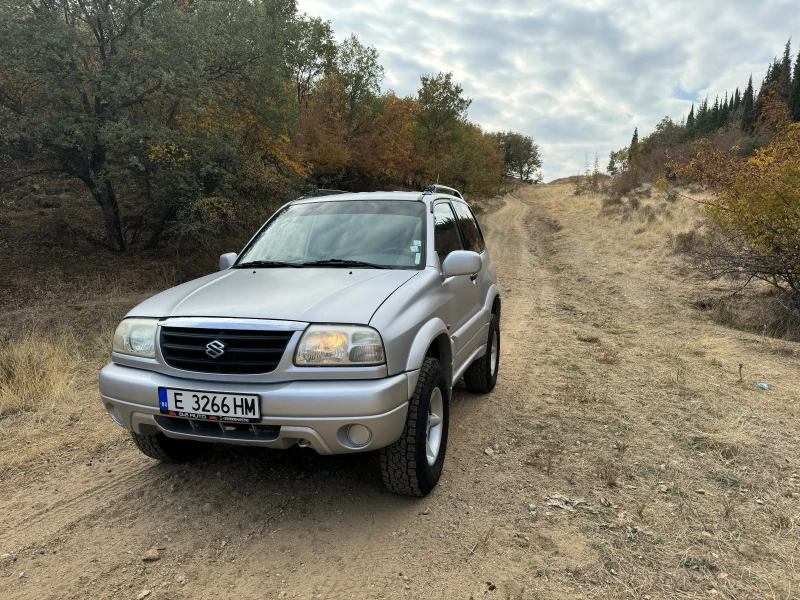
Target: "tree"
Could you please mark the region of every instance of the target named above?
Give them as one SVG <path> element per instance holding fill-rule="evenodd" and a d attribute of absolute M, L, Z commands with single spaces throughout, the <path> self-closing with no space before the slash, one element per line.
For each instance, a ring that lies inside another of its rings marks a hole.
<path fill-rule="evenodd" d="M 174 199 L 153 182 L 160 174 L 173 174 L 170 180 L 181 194 L 207 195 L 229 180 L 225 174 L 242 166 L 240 144 L 257 131 L 253 127 L 224 132 L 205 125 L 203 114 L 215 113 L 219 105 L 236 99 L 243 110 L 270 126 L 257 128 L 263 134 L 281 135 L 289 115 L 280 108 L 285 64 L 283 54 L 287 17 L 295 11 L 292 0 L 267 0 L 257 5 L 244 0 L 189 4 L 160 0 L 107 0 L 103 2 L 74 2 L 70 0 L 7 0 L 0 16 L 0 135 L 11 162 L 29 170 L 61 172 L 82 182 L 100 207 L 108 244 L 117 252 L 127 247 L 118 195 L 121 188 L 152 190 L 155 204 L 169 202 L 165 210 L 151 209 L 165 219 L 175 215 Z M 190 132 L 183 125 L 189 121 L 198 125 Z"/>
<path fill-rule="evenodd" d="M 425 142 L 435 151 L 448 135 L 453 133 L 459 126 L 467 121 L 467 111 L 472 102 L 471 98 L 463 96 L 463 86 L 453 81 L 453 72 L 441 72 L 436 75 L 423 75 L 420 79 L 420 86 L 417 97 L 421 109 L 418 116 L 419 132 Z"/>
<path fill-rule="evenodd" d="M 357 176 L 362 187 L 368 189 L 378 185 L 387 186 L 398 183 L 407 186 L 413 177 L 414 157 L 414 134 L 417 124 L 416 119 L 420 109 L 419 104 L 411 98 L 400 98 L 390 91 L 381 98 L 381 107 L 362 134 L 350 144 L 352 155 L 351 170 Z"/>
<path fill-rule="evenodd" d="M 639 140 L 638 127 L 636 127 L 633 135 L 631 143 L 629 147 L 628 156 L 628 163 L 629 167 L 633 167 L 637 158 L 639 154 Z"/>
<path fill-rule="evenodd" d="M 310 97 L 297 126 L 297 133 L 292 142 L 297 152 L 303 157 L 309 168 L 312 179 L 322 187 L 330 187 L 344 176 L 346 170 L 351 161 L 351 152 L 346 142 L 349 100 L 342 79 L 331 75 L 319 82 L 314 94 Z"/>
<path fill-rule="evenodd" d="M 594 159 L 593 167 L 590 179 L 590 187 L 592 194 L 598 194 L 601 190 L 601 181 L 600 162 L 599 155 L 596 151 Z"/>
<path fill-rule="evenodd" d="M 614 175 L 627 171 L 629 166 L 628 162 L 630 154 L 628 147 L 615 151 L 611 151 L 609 159 L 609 164 L 607 170 L 609 174 Z"/>
<path fill-rule="evenodd" d="M 542 163 L 538 146 L 530 136 L 526 136 L 520 133 L 508 131 L 494 134 L 504 158 L 504 164 L 509 175 L 516 177 L 522 182 L 534 180 L 537 172 L 541 169 Z"/>
<path fill-rule="evenodd" d="M 714 197 L 705 209 L 715 227 L 715 234 L 699 256 L 700 268 L 712 276 L 731 275 L 762 280 L 787 293 L 796 307 L 800 304 L 800 183 L 800 123 L 784 127 L 768 147 L 758 149 L 752 158 L 741 158 L 716 149 L 707 141 L 700 145 L 693 160 L 678 172 L 681 176 L 699 181 L 714 192 Z"/>
<path fill-rule="evenodd" d="M 791 90 L 789 104 L 789 108 L 791 117 L 794 122 L 800 122 L 800 51 L 799 53 L 794 68 Z"/>
<path fill-rule="evenodd" d="M 791 90 L 791 73 L 792 69 L 791 56 L 791 38 L 786 44 L 784 54 L 780 66 L 779 76 L 777 80 L 780 97 L 785 103 L 789 101 Z"/>
<path fill-rule="evenodd" d="M 752 75 L 751 75 L 746 89 L 744 93 L 743 101 L 742 130 L 746 133 L 750 134 L 754 130 L 757 118 L 754 102 L 754 93 L 752 79 Z"/>
<path fill-rule="evenodd" d="M 376 97 L 380 90 L 380 85 L 384 77 L 384 70 L 378 61 L 379 57 L 377 50 L 372 46 L 364 46 L 355 34 L 351 34 L 339 47 L 336 63 L 337 70 L 343 82 L 348 101 L 347 106 L 347 117 L 345 135 L 345 143 L 349 142 L 358 120 L 366 111 L 368 102 Z"/>
<path fill-rule="evenodd" d="M 452 133 L 449 152 L 434 155 L 429 172 L 429 181 L 435 172 L 440 175 L 442 181 L 451 182 L 465 193 L 489 195 L 496 192 L 501 181 L 504 167 L 503 158 L 495 136 L 485 132 L 478 126 L 467 122 L 459 124 Z"/>
<path fill-rule="evenodd" d="M 694 102 L 687 117 L 685 126 L 689 137 L 693 137 L 695 127 L 694 104 Z"/>
<path fill-rule="evenodd" d="M 304 104 L 315 82 L 333 71 L 337 50 L 330 21 L 325 21 L 317 17 L 310 17 L 305 14 L 293 21 L 292 26 L 288 52 L 289 68 L 296 87 L 298 104 Z"/>

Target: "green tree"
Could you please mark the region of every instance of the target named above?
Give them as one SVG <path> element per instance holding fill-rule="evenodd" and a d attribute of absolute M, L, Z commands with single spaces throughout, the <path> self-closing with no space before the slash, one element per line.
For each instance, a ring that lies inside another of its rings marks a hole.
<path fill-rule="evenodd" d="M 629 148 L 625 147 L 617 151 L 611 151 L 609 158 L 609 163 L 607 170 L 609 174 L 614 175 L 624 172 L 628 170 Z"/>
<path fill-rule="evenodd" d="M 800 122 L 800 51 L 795 62 L 789 103 L 789 108 L 792 120 L 795 122 Z"/>
<path fill-rule="evenodd" d="M 314 84 L 333 70 L 335 64 L 337 49 L 330 21 L 325 21 L 317 17 L 310 17 L 306 13 L 292 22 L 288 51 L 289 68 L 296 87 L 298 104 L 304 104 Z"/>
<path fill-rule="evenodd" d="M 384 70 L 378 61 L 380 56 L 374 46 L 364 46 L 355 34 L 351 34 L 339 47 L 336 62 L 337 71 L 343 82 L 348 99 L 345 138 L 345 142 L 348 142 L 358 124 L 358 120 L 368 112 L 369 103 L 374 100 L 380 91 L 380 85 L 384 77 Z"/>
<path fill-rule="evenodd" d="M 494 134 L 504 158 L 504 164 L 508 174 L 517 178 L 522 182 L 535 180 L 537 172 L 541 169 L 542 163 L 538 145 L 534 142 L 533 138 L 516 132 L 509 131 Z"/>
<path fill-rule="evenodd" d="M 780 97 L 785 103 L 789 101 L 791 90 L 791 73 L 792 69 L 791 56 L 791 38 L 786 44 L 784 54 L 781 63 L 779 75 L 777 80 Z"/>
<path fill-rule="evenodd" d="M 694 102 L 687 117 L 685 126 L 687 133 L 690 138 L 694 136 L 695 125 L 694 106 Z"/>
<path fill-rule="evenodd" d="M 28 170 L 61 172 L 82 182 L 100 207 L 109 246 L 118 251 L 127 248 L 118 196 L 120 188 L 154 190 L 155 199 L 172 201 L 158 185 L 160 173 L 169 173 L 170 192 L 210 195 L 223 182 L 230 170 L 241 166 L 239 151 L 253 128 L 223 132 L 204 121 L 204 116 L 235 100 L 250 107 L 250 114 L 280 130 L 287 114 L 281 107 L 285 66 L 283 55 L 287 19 L 294 12 L 294 1 L 282 0 L 176 3 L 169 0 L 107 0 L 103 2 L 76 2 L 72 0 L 5 0 L 0 17 L 0 135 L 10 163 Z M 163 218 L 176 214 L 171 205 Z"/>
<path fill-rule="evenodd" d="M 636 127 L 633 135 L 631 143 L 629 147 L 628 156 L 628 163 L 631 168 L 633 166 L 639 154 L 639 140 L 638 127 Z M 588 158 L 587 163 L 588 165 Z"/>
<path fill-rule="evenodd" d="M 467 111 L 472 102 L 470 98 L 464 96 L 462 86 L 454 82 L 452 72 L 441 72 L 435 76 L 431 75 L 423 75 L 417 97 L 421 109 L 418 117 L 419 131 L 426 142 L 435 150 L 447 135 L 457 129 L 458 125 L 467 122 Z"/>
<path fill-rule="evenodd" d="M 754 131 L 757 118 L 754 102 L 754 92 L 753 88 L 752 75 L 751 75 L 746 89 L 744 93 L 743 100 L 742 129 L 745 133 L 750 134 Z"/>

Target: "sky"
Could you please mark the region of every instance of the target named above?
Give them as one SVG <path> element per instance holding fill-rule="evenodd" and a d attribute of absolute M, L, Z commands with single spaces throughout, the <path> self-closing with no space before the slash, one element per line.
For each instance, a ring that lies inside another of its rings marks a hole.
<path fill-rule="evenodd" d="M 636 126 L 644 136 L 666 115 L 678 120 L 686 116 L 692 103 L 745 86 L 751 72 L 758 87 L 775 55 L 782 55 L 785 42 L 794 34 L 793 59 L 800 45 L 800 12 L 797 0 L 498 0 L 489 1 L 419 0 L 298 0 L 299 11 L 330 20 L 339 41 L 354 32 L 364 44 L 377 47 L 385 70 L 384 89 L 393 89 L 399 96 L 416 95 L 420 75 L 450 70 L 472 100 L 468 118 L 488 131 L 513 130 L 532 136 L 543 154 L 545 181 L 582 172 L 586 155 L 600 154 L 602 166 L 606 166 L 609 152 L 628 145 Z"/>

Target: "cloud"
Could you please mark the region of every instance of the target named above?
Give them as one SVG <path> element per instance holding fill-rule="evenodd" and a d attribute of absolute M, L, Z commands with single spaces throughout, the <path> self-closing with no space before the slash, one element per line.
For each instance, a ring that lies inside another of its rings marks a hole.
<path fill-rule="evenodd" d="M 512 129 L 533 136 L 542 149 L 546 180 L 576 173 L 583 168 L 585 154 L 600 153 L 603 164 L 609 151 L 628 145 L 635 126 L 645 135 L 667 114 L 678 120 L 687 114 L 691 103 L 745 86 L 751 72 L 757 86 L 774 56 L 782 54 L 784 42 L 794 33 L 800 36 L 800 15 L 795 0 L 672 0 L 668 2 L 657 0 L 544 0 L 444 1 L 354 0 L 344 3 L 315 0 L 298 0 L 300 11 L 330 19 L 340 40 L 354 31 L 364 43 L 377 47 L 386 71 L 384 86 L 400 95 L 415 95 L 421 74 L 451 71 L 473 100 L 469 118 L 489 130 Z"/>

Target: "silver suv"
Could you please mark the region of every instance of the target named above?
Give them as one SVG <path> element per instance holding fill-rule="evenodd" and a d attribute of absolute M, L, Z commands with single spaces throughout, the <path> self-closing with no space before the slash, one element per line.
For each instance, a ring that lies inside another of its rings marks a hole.
<path fill-rule="evenodd" d="M 130 311 L 114 333 L 112 362 L 100 371 L 101 398 L 112 420 L 128 430 L 142 453 L 165 462 L 182 462 L 198 456 L 212 442 L 279 448 L 311 447 L 322 455 L 379 450 L 383 481 L 392 492 L 423 496 L 432 490 L 441 475 L 448 437 L 449 402 L 453 385 L 463 376 L 468 390 L 487 394 L 494 388 L 498 374 L 500 339 L 500 300 L 495 270 L 474 215 L 458 191 L 433 185 L 423 192 L 337 193 L 323 190 L 285 205 L 270 218 L 238 256 L 232 253 L 220 257 L 220 271 L 160 293 Z"/>

